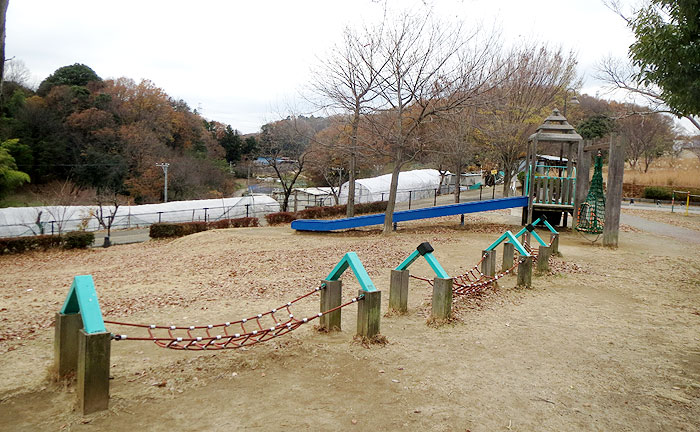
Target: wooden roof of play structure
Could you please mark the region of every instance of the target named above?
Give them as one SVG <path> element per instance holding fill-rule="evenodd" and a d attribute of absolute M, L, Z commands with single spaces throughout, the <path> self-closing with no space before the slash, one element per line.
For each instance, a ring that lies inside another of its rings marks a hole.
<path fill-rule="evenodd" d="M 537 128 L 536 132 L 529 137 L 529 141 L 537 140 L 539 142 L 557 142 L 561 143 L 566 142 L 578 142 L 582 140 L 582 138 L 568 122 L 565 117 L 561 115 L 558 109 L 554 109 L 551 115 L 548 116 L 541 125 Z"/>

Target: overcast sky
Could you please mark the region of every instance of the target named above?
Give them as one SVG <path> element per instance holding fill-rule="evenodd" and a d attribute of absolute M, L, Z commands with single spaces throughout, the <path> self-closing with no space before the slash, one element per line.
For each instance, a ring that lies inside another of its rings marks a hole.
<path fill-rule="evenodd" d="M 136 80 L 149 79 L 175 98 L 182 98 L 207 118 L 230 124 L 245 133 L 258 131 L 261 125 L 278 118 L 284 106 L 295 100 L 310 76 L 310 69 L 340 37 L 344 26 L 377 21 L 382 15 L 384 2 L 367 0 L 234 1 L 230 0 L 183 1 L 179 0 L 10 0 L 7 16 L 6 57 L 24 61 L 37 84 L 61 66 L 84 62 L 103 78 L 129 77 Z M 582 92 L 595 95 L 601 85 L 594 80 L 595 64 L 608 54 L 623 58 L 634 39 L 623 21 L 604 6 L 601 0 L 436 0 L 431 2 L 436 15 L 465 21 L 469 25 L 502 25 L 505 42 L 514 43 L 521 39 L 539 41 L 577 51 L 583 85 Z M 389 0 L 389 6 L 395 9 L 411 5 L 412 1 Z"/>

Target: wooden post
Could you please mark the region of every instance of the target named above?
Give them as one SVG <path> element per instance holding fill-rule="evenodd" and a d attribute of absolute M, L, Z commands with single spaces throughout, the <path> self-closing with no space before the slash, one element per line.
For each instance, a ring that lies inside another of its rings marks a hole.
<path fill-rule="evenodd" d="M 603 231 L 603 245 L 610 247 L 617 248 L 618 243 L 620 216 L 623 183 L 624 165 L 624 146 L 621 138 L 619 136 L 615 141 L 611 136 L 611 143 L 609 157 L 608 177 L 605 213 L 605 223 Z"/>
<path fill-rule="evenodd" d="M 514 264 L 514 251 L 515 249 L 514 244 L 507 242 L 509 243 L 504 243 L 503 252 L 503 258 L 502 271 L 505 271 L 511 268 Z"/>
<path fill-rule="evenodd" d="M 529 199 L 528 201 L 527 220 L 528 224 L 532 223 L 533 203 L 534 197 L 535 183 L 534 185 L 537 157 L 537 137 L 532 141 L 531 150 L 531 157 L 529 187 L 528 195 Z"/>
<path fill-rule="evenodd" d="M 327 280 L 324 280 L 325 288 L 321 290 L 320 303 L 320 312 L 325 312 L 341 305 L 342 297 L 342 281 L 338 280 L 331 281 Z M 319 321 L 320 322 L 319 327 L 328 331 L 341 330 L 341 309 L 322 315 Z"/>
<path fill-rule="evenodd" d="M 408 311 L 407 304 L 408 290 L 410 274 L 408 270 L 391 270 L 390 288 L 389 309 L 396 312 L 405 313 Z"/>
<path fill-rule="evenodd" d="M 107 332 L 89 334 L 81 329 L 78 335 L 78 347 L 77 388 L 79 408 L 85 414 L 107 409 L 109 402 L 109 378 L 111 333 Z"/>
<path fill-rule="evenodd" d="M 561 256 L 561 254 L 559 251 L 559 234 L 551 233 L 550 239 L 551 253 L 555 256 Z"/>
<path fill-rule="evenodd" d="M 483 260 L 481 264 L 481 272 L 485 275 L 489 277 L 494 277 L 496 269 L 496 253 L 495 248 L 494 250 L 486 251 L 487 250 L 482 251 L 482 256 L 487 256 Z"/>
<path fill-rule="evenodd" d="M 56 313 L 55 324 L 54 353 L 54 363 L 58 379 L 61 379 L 72 376 L 77 371 L 78 359 L 78 337 L 80 329 L 83 327 L 82 320 L 80 313 L 70 314 L 66 314 Z"/>
<path fill-rule="evenodd" d="M 436 277 L 434 279 L 432 299 L 432 305 L 431 318 L 441 320 L 449 319 L 451 316 L 453 280 L 452 278 L 442 278 Z"/>
<path fill-rule="evenodd" d="M 550 246 L 539 246 L 538 252 L 537 267 L 537 273 L 545 273 L 549 271 L 549 259 L 551 255 L 551 250 L 552 250 Z"/>
<path fill-rule="evenodd" d="M 357 335 L 363 338 L 371 339 L 380 333 L 381 302 L 381 291 L 366 291 L 360 290 L 357 295 L 364 295 L 364 298 L 358 302 L 357 329 Z"/>
<path fill-rule="evenodd" d="M 531 256 L 527 257 L 520 257 L 521 262 L 519 264 L 517 274 L 517 287 L 523 287 L 530 288 L 532 281 L 532 265 L 533 261 Z"/>

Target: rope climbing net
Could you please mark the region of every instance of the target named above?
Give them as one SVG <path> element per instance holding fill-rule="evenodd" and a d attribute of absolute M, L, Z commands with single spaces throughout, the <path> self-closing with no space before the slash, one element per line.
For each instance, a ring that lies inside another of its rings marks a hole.
<path fill-rule="evenodd" d="M 605 198 L 603 189 L 602 166 L 602 154 L 599 152 L 595 159 L 594 173 L 586 200 L 580 206 L 578 214 L 578 223 L 575 229 L 580 232 L 591 234 L 602 234 L 605 223 Z"/>
<path fill-rule="evenodd" d="M 216 324 L 182 326 L 170 325 L 140 324 L 117 321 L 105 320 L 104 323 L 146 331 L 147 336 L 132 337 L 125 334 L 113 334 L 112 338 L 117 341 L 133 340 L 138 341 L 151 341 L 160 347 L 179 350 L 210 350 L 233 349 L 254 345 L 286 334 L 320 317 L 362 300 L 365 295 L 360 295 L 338 306 L 311 316 L 297 319 L 291 308 L 298 302 L 324 289 L 326 285 L 322 283 L 319 287 L 279 307 L 250 317 L 228 322 Z"/>

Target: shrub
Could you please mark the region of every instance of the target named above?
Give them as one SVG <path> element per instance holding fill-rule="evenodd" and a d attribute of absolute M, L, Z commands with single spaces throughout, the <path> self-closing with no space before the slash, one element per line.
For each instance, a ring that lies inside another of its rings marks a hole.
<path fill-rule="evenodd" d="M 90 232 L 72 232 L 65 235 L 45 235 L 25 237 L 9 238 L 0 238 L 0 255 L 20 253 L 36 250 L 46 250 L 56 248 L 72 249 L 89 247 L 94 242 L 94 234 Z"/>
<path fill-rule="evenodd" d="M 365 203 L 356 204 L 355 207 L 356 213 L 361 214 L 376 213 L 380 213 L 385 212 L 387 207 L 388 203 L 387 201 L 379 201 L 375 202 Z"/>
<path fill-rule="evenodd" d="M 290 223 L 297 219 L 317 219 L 338 216 L 342 216 L 346 215 L 347 205 L 337 205 L 335 206 L 326 206 L 312 207 L 296 212 L 282 212 L 267 214 L 265 217 L 269 225 L 276 225 Z M 385 211 L 388 203 L 385 201 L 380 201 L 376 202 L 355 204 L 355 213 L 358 214 L 380 213 Z"/>
<path fill-rule="evenodd" d="M 258 218 L 250 217 L 242 217 L 244 218 L 226 219 L 220 220 L 208 223 L 210 228 L 226 228 L 249 227 L 259 227 L 259 222 Z"/>
<path fill-rule="evenodd" d="M 188 222 L 180 224 L 183 230 L 183 235 L 189 235 L 208 230 L 208 224 L 205 222 Z"/>
<path fill-rule="evenodd" d="M 296 214 L 291 212 L 279 212 L 277 213 L 272 213 L 265 215 L 266 220 L 269 225 L 277 225 L 286 223 L 290 223 L 298 218 Z"/>
<path fill-rule="evenodd" d="M 149 236 L 152 238 L 161 238 L 178 237 L 183 236 L 183 229 L 179 224 L 165 223 L 157 223 L 151 225 L 149 231 Z"/>
<path fill-rule="evenodd" d="M 665 200 L 670 200 L 672 196 L 671 191 L 666 188 L 662 187 L 654 186 L 649 186 L 644 189 L 643 198 Z"/>
<path fill-rule="evenodd" d="M 76 231 L 67 233 L 64 237 L 63 248 L 66 249 L 75 249 L 86 248 L 93 244 L 94 240 L 94 233 L 90 232 L 80 231 Z"/>

